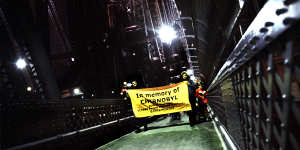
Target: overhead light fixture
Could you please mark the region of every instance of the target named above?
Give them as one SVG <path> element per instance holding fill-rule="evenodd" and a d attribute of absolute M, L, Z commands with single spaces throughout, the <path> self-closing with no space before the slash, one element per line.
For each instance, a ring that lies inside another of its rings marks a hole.
<path fill-rule="evenodd" d="M 159 57 L 152 57 L 153 62 L 154 61 L 159 60 Z"/>
<path fill-rule="evenodd" d="M 74 62 L 75 60 L 75 58 L 73 57 L 71 57 L 71 61 Z"/>
<path fill-rule="evenodd" d="M 32 87 L 30 86 L 28 86 L 26 90 L 29 92 L 33 91 L 32 90 Z"/>
<path fill-rule="evenodd" d="M 160 40 L 165 43 L 171 44 L 172 40 L 176 38 L 177 37 L 176 32 L 171 26 L 166 25 L 162 25 L 159 29 L 158 32 Z"/>
<path fill-rule="evenodd" d="M 25 59 L 19 58 L 16 63 L 17 68 L 20 69 L 24 69 L 27 65 L 26 61 L 24 60 Z"/>
<path fill-rule="evenodd" d="M 127 12 L 130 12 L 131 10 L 128 6 L 127 8 Z"/>
<path fill-rule="evenodd" d="M 177 53 L 172 54 L 173 57 L 176 57 L 180 55 Z"/>
<path fill-rule="evenodd" d="M 79 95 L 83 94 L 81 90 L 78 88 L 74 88 L 73 91 L 74 95 Z"/>

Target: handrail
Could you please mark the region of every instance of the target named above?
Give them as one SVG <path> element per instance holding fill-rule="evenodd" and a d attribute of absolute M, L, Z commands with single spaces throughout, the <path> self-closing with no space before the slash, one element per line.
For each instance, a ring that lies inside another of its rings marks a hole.
<path fill-rule="evenodd" d="M 66 133 L 57 135 L 52 137 L 47 138 L 40 140 L 28 143 L 20 145 L 5 149 L 6 150 L 15 150 L 27 148 L 41 144 L 52 141 L 59 139 L 65 138 L 71 136 L 75 136 L 75 135 L 89 131 L 103 127 L 117 123 L 120 121 L 128 120 L 129 119 L 134 118 L 134 116 L 128 116 L 130 117 L 125 117 L 121 119 L 116 120 L 101 124 L 94 126 L 79 130 Z"/>
<path fill-rule="evenodd" d="M 300 20 L 300 1 L 295 2 L 292 4 L 286 6 L 283 1 L 268 1 L 260 11 L 257 16 L 248 28 L 230 55 L 225 63 L 219 71 L 217 75 L 207 90 L 211 90 L 217 85 L 225 79 L 232 73 L 262 50 L 265 46 L 276 38 L 282 33 L 288 29 L 295 22 Z M 281 10 L 287 10 L 285 11 L 279 11 Z"/>

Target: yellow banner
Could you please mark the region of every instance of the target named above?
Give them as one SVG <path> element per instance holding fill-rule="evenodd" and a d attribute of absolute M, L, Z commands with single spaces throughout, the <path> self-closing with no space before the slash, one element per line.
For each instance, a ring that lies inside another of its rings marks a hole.
<path fill-rule="evenodd" d="M 158 87 L 154 88 L 140 89 L 131 89 L 127 90 L 128 95 L 129 94 L 132 104 L 132 106 L 135 117 L 142 117 L 158 115 L 171 113 L 191 110 L 191 107 L 189 102 L 189 98 L 187 82 L 188 81 L 184 81 L 179 83 L 167 86 Z"/>

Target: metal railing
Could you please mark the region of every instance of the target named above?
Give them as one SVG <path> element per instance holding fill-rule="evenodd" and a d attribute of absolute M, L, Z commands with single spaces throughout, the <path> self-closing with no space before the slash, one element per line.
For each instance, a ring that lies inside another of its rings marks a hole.
<path fill-rule="evenodd" d="M 130 132 L 145 124 L 147 120 L 143 119 L 136 119 L 133 115 L 129 101 L 119 100 L 93 99 L 91 100 L 66 100 L 54 101 L 49 101 L 45 103 L 34 101 L 9 102 L 1 105 L 0 109 L 1 113 L 1 122 L 2 138 L 1 145 L 3 149 L 22 149 L 27 148 L 31 149 L 48 148 L 68 148 L 84 149 L 95 148 L 120 136 Z"/>
<path fill-rule="evenodd" d="M 209 88 L 209 104 L 214 114 L 227 129 L 235 142 L 242 149 L 261 149 L 265 150 L 278 149 L 295 150 L 299 149 L 300 138 L 299 134 L 300 120 L 299 116 L 300 108 L 300 85 L 299 42 L 300 1 L 287 1 L 273 0 L 267 2 L 250 25 L 213 81 Z"/>

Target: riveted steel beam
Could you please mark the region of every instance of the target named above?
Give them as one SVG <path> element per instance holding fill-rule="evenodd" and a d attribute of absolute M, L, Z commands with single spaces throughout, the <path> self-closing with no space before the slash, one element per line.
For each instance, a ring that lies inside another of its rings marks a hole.
<path fill-rule="evenodd" d="M 285 0 L 278 0 L 276 1 L 268 1 L 258 14 L 234 49 L 225 63 L 219 71 L 217 75 L 211 84 L 209 90 L 216 86 L 219 83 L 225 79 L 231 74 L 253 57 L 271 42 L 281 34 L 289 28 L 296 22 L 300 20 L 300 1 L 296 1 L 285 6 Z"/>

